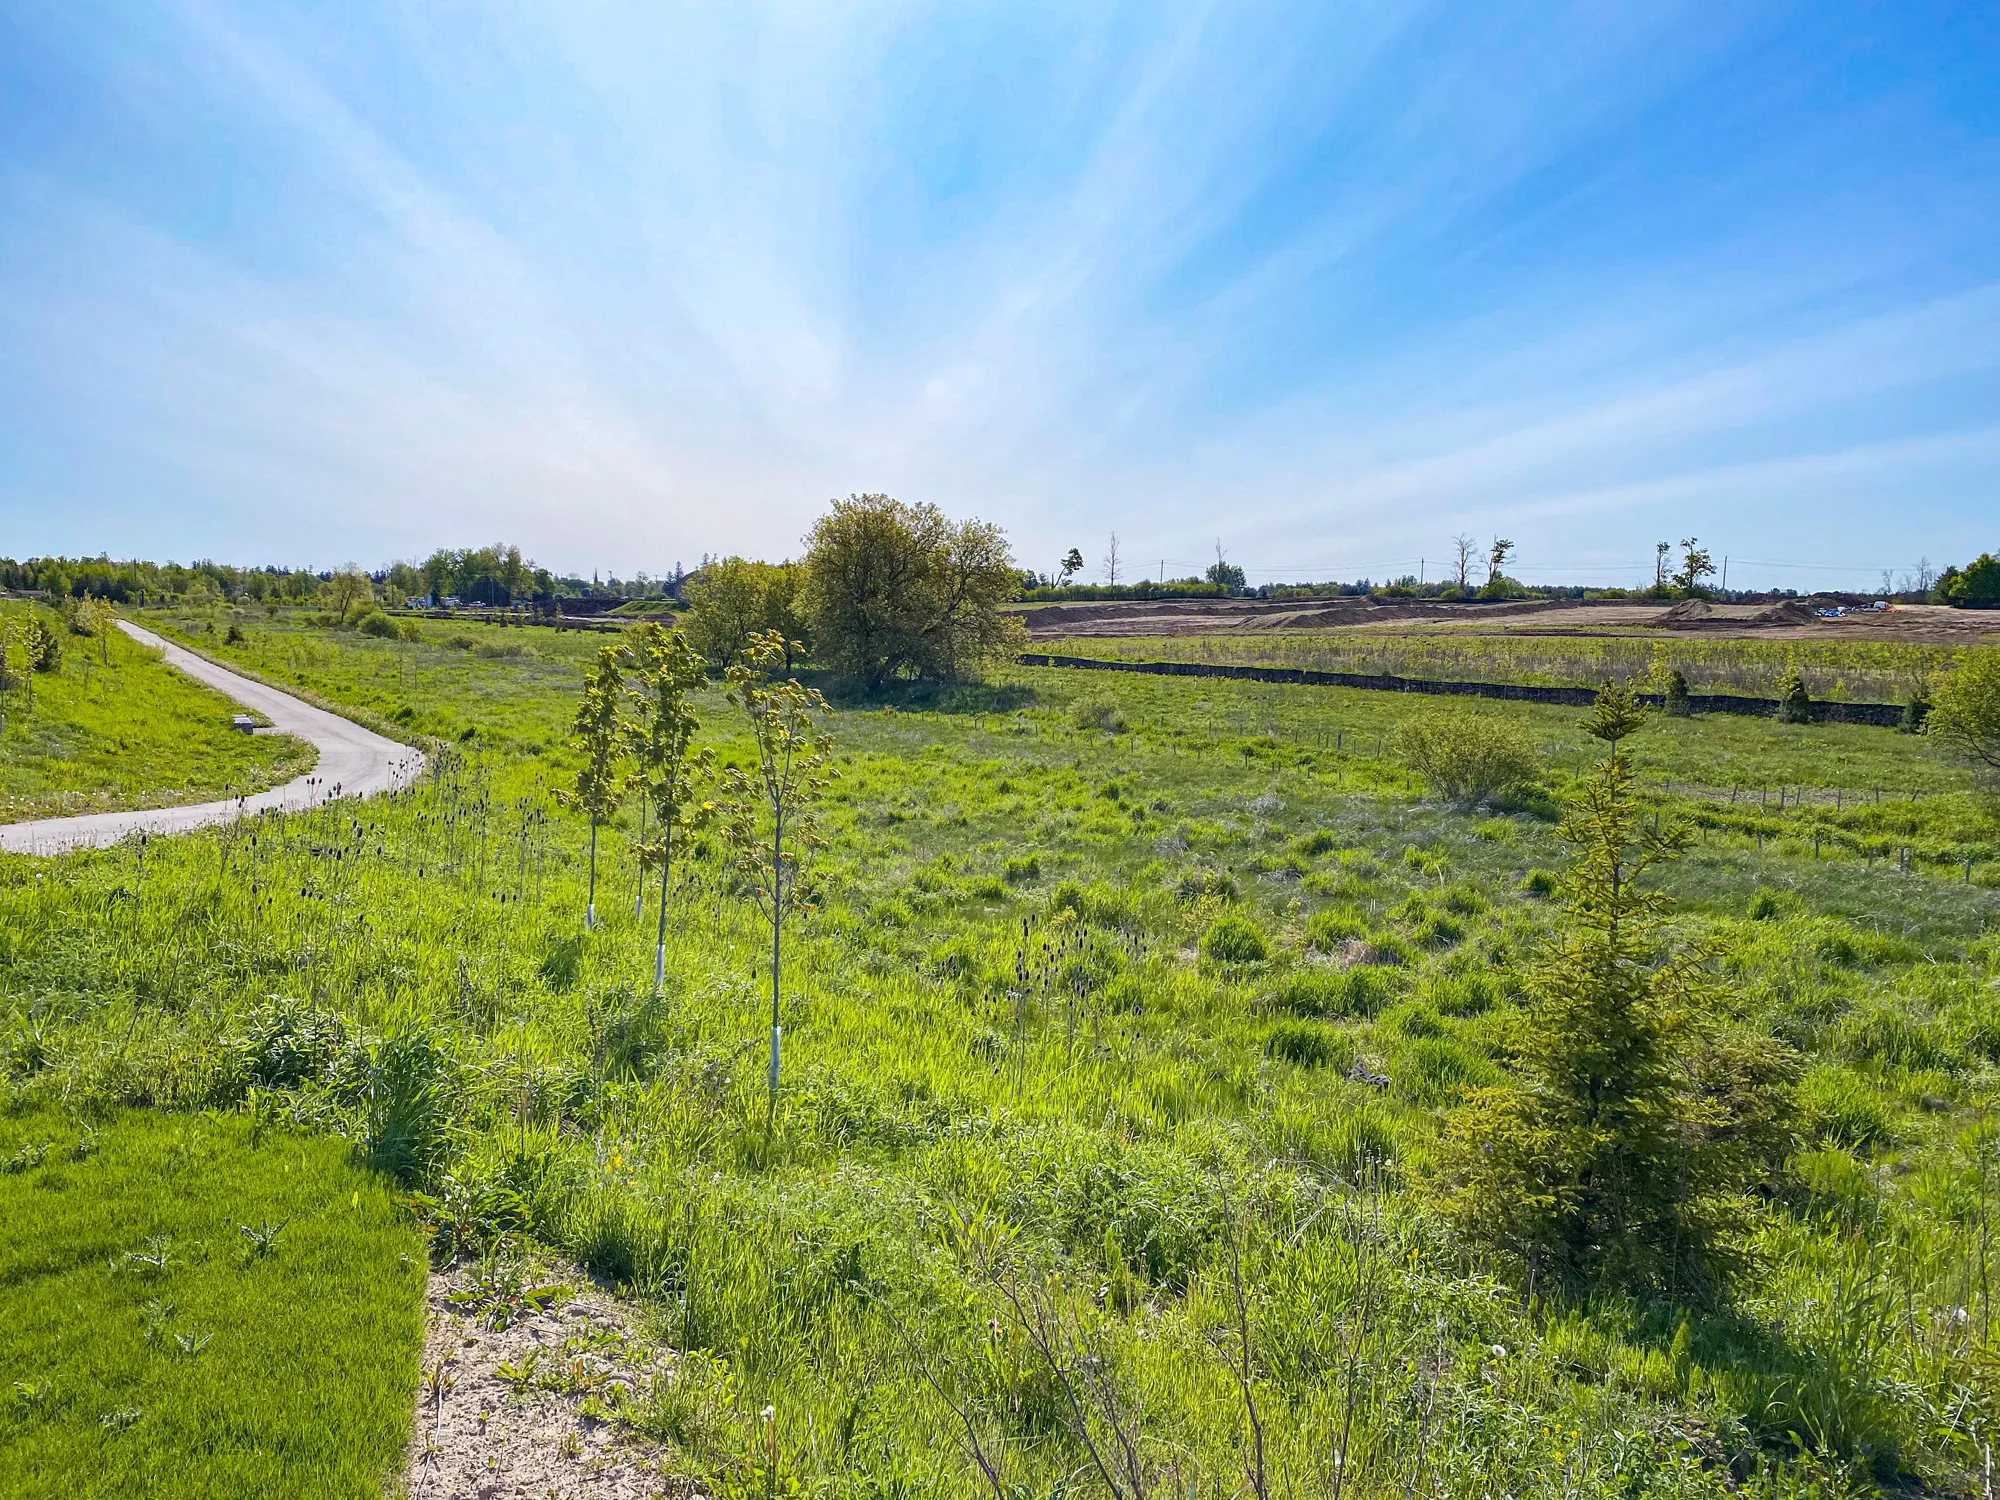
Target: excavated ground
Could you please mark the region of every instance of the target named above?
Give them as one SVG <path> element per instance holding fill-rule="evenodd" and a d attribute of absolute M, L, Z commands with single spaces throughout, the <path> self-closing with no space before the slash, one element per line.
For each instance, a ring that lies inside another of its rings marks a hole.
<path fill-rule="evenodd" d="M 1126 601 L 1039 605 L 1020 612 L 1032 639 L 1330 631 L 1368 627 L 1404 630 L 1466 630 L 1484 634 L 1608 635 L 1637 632 L 1751 638 L 1770 637 L 1971 645 L 2000 642 L 2000 611 L 1972 611 L 1925 605 L 1898 605 L 1878 613 L 1864 612 L 1828 619 L 1817 613 L 1830 602 L 1814 598 L 1785 601 L 1774 605 L 1729 605 L 1694 599 L 1665 609 L 1655 603 L 1574 603 L 1542 600 L 1464 604 L 1358 598 L 1302 601 L 1218 600 Z"/>

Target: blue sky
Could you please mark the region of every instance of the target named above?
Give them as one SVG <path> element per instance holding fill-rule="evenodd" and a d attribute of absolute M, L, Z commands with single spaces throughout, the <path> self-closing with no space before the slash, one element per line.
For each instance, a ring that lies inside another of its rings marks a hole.
<path fill-rule="evenodd" d="M 1129 571 L 1192 572 L 1222 549 L 1259 579 L 1436 572 L 1455 532 L 1511 536 L 1530 580 L 1638 579 L 1657 540 L 1694 534 L 1731 560 L 1731 584 L 1848 585 L 2000 546 L 2000 8 L 1988 3 L 1435 4 L 786 4 L 77 4 L 0 0 L 0 550 L 340 564 L 505 538 L 561 569 L 661 570 L 710 552 L 787 555 L 830 495 L 876 489 L 1001 521 L 1033 567 L 1077 544 L 1096 565 L 1115 529 Z"/>

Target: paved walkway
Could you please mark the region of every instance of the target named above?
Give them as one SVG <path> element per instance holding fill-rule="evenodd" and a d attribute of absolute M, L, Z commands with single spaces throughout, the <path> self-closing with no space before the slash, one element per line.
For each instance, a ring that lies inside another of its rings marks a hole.
<path fill-rule="evenodd" d="M 224 801 L 173 807 L 93 814 L 0 825 L 0 852 L 54 854 L 77 848 L 110 846 L 135 833 L 166 834 L 221 824 L 268 810 L 299 811 L 339 797 L 364 797 L 407 787 L 421 774 L 425 760 L 420 752 L 266 685 L 227 670 L 122 619 L 118 627 L 138 643 L 161 651 L 167 664 L 271 720 L 273 733 L 291 734 L 314 745 L 320 754 L 313 772 L 263 793 Z"/>

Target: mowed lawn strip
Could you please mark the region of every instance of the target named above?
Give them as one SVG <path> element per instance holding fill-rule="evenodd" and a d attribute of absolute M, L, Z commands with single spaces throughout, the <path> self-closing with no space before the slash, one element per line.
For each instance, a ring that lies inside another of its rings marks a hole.
<path fill-rule="evenodd" d="M 0 1359 L 7 1419 L 0 1423 L 0 1497 L 329 1497 L 382 1495 L 408 1435 L 422 1331 L 423 1245 L 379 1178 L 350 1164 L 345 1144 L 269 1131 L 259 1138 L 248 1121 L 127 1110 L 95 1125 L 41 1110 L 0 1120 Z M 270 1238 L 261 1250 L 243 1226 Z"/>

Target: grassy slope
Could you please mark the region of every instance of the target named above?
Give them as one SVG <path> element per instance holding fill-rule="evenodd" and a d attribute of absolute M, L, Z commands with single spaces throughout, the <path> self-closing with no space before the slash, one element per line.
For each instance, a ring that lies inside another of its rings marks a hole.
<path fill-rule="evenodd" d="M 410 648 L 413 712 L 442 728 L 476 723 L 488 751 L 448 764 L 424 794 L 231 835 L 73 858 L 58 882 L 0 863 L 0 991 L 42 1039 L 15 1063 L 23 1093 L 197 1106 L 236 1097 L 217 1047 L 269 993 L 328 996 L 357 1037 L 420 1038 L 430 1114 L 310 1081 L 283 1108 L 368 1141 L 403 1132 L 410 1173 L 478 1214 L 517 1200 L 542 1236 L 657 1297 L 670 1335 L 721 1360 L 707 1398 L 642 1401 L 630 1416 L 686 1443 L 697 1466 L 740 1473 L 771 1401 L 786 1469 L 844 1496 L 975 1491 L 941 1388 L 970 1406 L 991 1449 L 1036 1494 L 1084 1462 L 991 1275 L 997 1257 L 1057 1271 L 1048 1291 L 1145 1411 L 1148 1448 L 1199 1493 L 1227 1492 L 1243 1475 L 1243 1411 L 1225 1367 L 1228 1244 L 1242 1249 L 1272 1461 L 1299 1494 L 1326 1494 L 1329 1437 L 1355 1408 L 1348 1495 L 1403 1495 L 1422 1448 L 1428 1486 L 1535 1494 L 1835 1493 L 1916 1475 L 1947 1491 L 1974 1481 L 1983 1426 L 1996 1418 L 1983 1250 L 1992 1146 L 1977 1135 L 2000 1051 L 1992 890 L 1808 856 L 1794 832 L 1820 810 L 1769 811 L 1765 853 L 1720 811 L 1711 841 L 1677 872 L 1684 934 L 1721 943 L 1717 1006 L 1727 1019 L 1801 1047 L 1803 1155 L 1753 1221 L 1757 1267 L 1723 1317 L 1626 1304 L 1524 1303 L 1438 1232 L 1416 1194 L 1440 1112 L 1494 1070 L 1528 956 L 1552 917 L 1519 883 L 1558 856 L 1542 813 L 1470 817 L 1418 803 L 1376 746 L 1414 706 L 1397 696 L 1025 672 L 948 707 L 843 710 L 829 903 L 800 938 L 787 996 L 786 1094 L 774 1139 L 763 1134 L 759 933 L 712 850 L 687 869 L 669 929 L 669 988 L 647 998 L 652 923 L 629 917 L 633 875 L 619 831 L 605 839 L 603 929 L 581 938 L 583 828 L 547 810 L 557 741 L 588 640 L 498 629 Z M 1721 720 L 1653 726 L 1636 749 L 1650 775 L 1731 755 L 1745 774 L 1936 789 L 1892 810 L 1941 849 L 1971 812 L 1970 794 L 1907 736 Z M 1407 947 L 1411 961 L 1323 1026 L 1319 1067 L 1274 1055 L 1310 916 L 1330 908 Z M 375 643 L 276 628 L 246 649 L 378 710 L 392 688 Z M 1194 940 L 1223 909 L 1247 911 L 1273 940 L 1268 962 L 1227 970 L 1196 958 Z M 1116 738 L 1074 729 L 1066 698 L 1113 691 L 1135 726 Z M 1510 704 L 1568 765 L 1580 752 L 1574 713 Z M 1349 1185 L 1370 1163 L 1387 1163 L 1383 1191 Z"/>
<path fill-rule="evenodd" d="M 260 791 L 308 771 L 317 756 L 309 745 L 288 736 L 242 735 L 229 727 L 235 708 L 226 698 L 161 664 L 155 656 L 119 634 L 108 642 L 68 638 L 61 672 L 35 677 L 33 710 L 29 712 L 25 691 L 8 694 L 5 735 L 0 737 L 0 822 L 127 808 L 185 804 Z"/>
<path fill-rule="evenodd" d="M 0 1366 L 10 1379 L 8 1420 L 0 1423 L 0 1497 L 300 1497 L 381 1497 L 407 1437 L 421 1338 L 422 1246 L 378 1179 L 349 1165 L 339 1144 L 275 1133 L 254 1137 L 248 1123 L 128 1112 L 87 1128 L 66 1115 L 40 1111 L 0 1119 L 0 1156 L 14 1166 L 0 1181 Z M 239 1226 L 284 1223 L 269 1254 L 254 1260 Z M 18 1151 L 51 1147 L 39 1165 L 27 1166 Z M 163 1268 L 135 1258 L 166 1252 Z"/>

